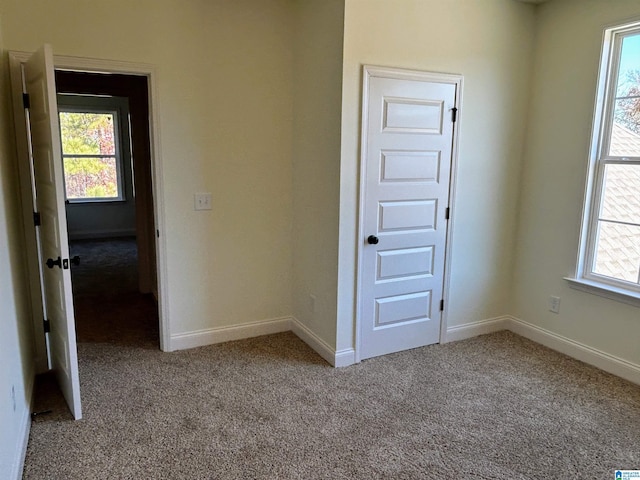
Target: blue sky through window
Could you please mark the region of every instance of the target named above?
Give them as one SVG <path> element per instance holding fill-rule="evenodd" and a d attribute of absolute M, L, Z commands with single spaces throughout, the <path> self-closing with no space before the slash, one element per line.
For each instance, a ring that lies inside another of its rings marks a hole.
<path fill-rule="evenodd" d="M 617 97 L 626 96 L 633 85 L 629 80 L 630 73 L 634 71 L 640 71 L 640 35 L 634 35 L 624 38 L 622 45 L 622 50 L 621 55 L 617 94 Z"/>

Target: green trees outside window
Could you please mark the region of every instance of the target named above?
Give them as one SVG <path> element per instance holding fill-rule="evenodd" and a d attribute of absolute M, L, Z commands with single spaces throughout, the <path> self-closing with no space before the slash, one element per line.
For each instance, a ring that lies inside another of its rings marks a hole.
<path fill-rule="evenodd" d="M 119 163 L 117 153 L 115 131 L 115 124 L 116 120 L 114 112 L 102 113 L 63 111 L 59 113 L 65 181 L 66 198 L 70 200 L 117 199 L 122 198 L 119 189 L 118 175 Z"/>

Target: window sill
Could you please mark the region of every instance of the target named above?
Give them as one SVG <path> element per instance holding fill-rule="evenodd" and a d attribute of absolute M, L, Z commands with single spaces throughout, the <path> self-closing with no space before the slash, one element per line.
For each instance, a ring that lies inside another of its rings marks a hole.
<path fill-rule="evenodd" d="M 125 203 L 127 200 L 123 198 L 107 198 L 105 199 L 81 199 L 67 200 L 64 202 L 68 205 L 96 205 L 101 204 L 99 205 L 110 204 L 118 204 Z"/>
<path fill-rule="evenodd" d="M 580 278 L 565 277 L 564 279 L 569 283 L 570 287 L 584 292 L 593 294 L 613 300 L 638 307 L 640 307 L 640 293 L 627 290 L 617 287 L 596 282 Z"/>

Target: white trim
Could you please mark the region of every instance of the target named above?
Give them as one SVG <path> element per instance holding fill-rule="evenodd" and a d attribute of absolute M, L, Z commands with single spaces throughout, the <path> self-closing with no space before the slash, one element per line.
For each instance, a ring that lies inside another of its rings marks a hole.
<path fill-rule="evenodd" d="M 625 282 L 614 280 L 599 282 L 599 275 L 592 273 L 596 255 L 600 206 L 603 199 L 604 173 L 606 165 L 619 161 L 621 157 L 612 157 L 609 152 L 612 133 L 617 81 L 620 66 L 622 39 L 631 31 L 637 34 L 640 30 L 640 21 L 636 19 L 610 26 L 604 28 L 595 98 L 585 185 L 582 209 L 581 225 L 576 265 L 575 278 L 568 278 L 572 287 L 630 304 L 629 298 L 625 301 L 624 296 L 605 293 L 606 289 L 615 292 L 625 290 Z M 640 293 L 640 287 L 634 284 L 626 289 L 631 293 L 630 297 L 634 297 L 633 293 Z M 604 283 L 612 283 L 615 288 L 608 289 Z M 629 160 L 629 164 L 635 163 Z"/>
<path fill-rule="evenodd" d="M 291 331 L 330 364 L 335 367 L 335 360 L 336 351 L 301 322 L 293 316 L 291 319 Z"/>
<path fill-rule="evenodd" d="M 368 65 L 363 65 L 364 76 L 380 77 L 404 80 L 412 80 L 426 82 L 453 84 L 458 84 L 462 77 L 458 74 L 454 74 L 416 70 L 392 67 Z"/>
<path fill-rule="evenodd" d="M 150 64 L 54 55 L 54 68 L 99 73 L 113 73 L 146 76 L 148 85 L 149 121 L 151 168 L 155 225 L 161 235 L 156 237 L 156 257 L 160 346 L 161 350 L 168 351 L 170 342 L 170 325 L 168 295 L 167 251 L 165 236 L 165 219 L 163 167 L 160 143 L 160 124 L 158 112 L 159 98 L 157 84 L 158 75 L 156 67 Z M 32 53 L 9 51 L 14 108 L 19 160 L 27 157 L 26 135 L 24 122 L 20 122 L 20 118 L 24 118 L 24 110 L 21 103 L 20 64 L 28 60 Z M 28 174 L 26 179 L 21 178 L 21 189 L 28 188 L 23 193 L 23 199 L 24 218 L 23 222 L 26 234 L 33 229 L 29 219 L 33 210 L 29 185 L 25 183 L 28 179 Z M 34 294 L 38 293 L 32 287 L 32 306 L 36 332 L 39 331 L 42 315 L 38 315 L 38 311 L 42 312 L 42 299 Z M 38 358 L 46 358 L 44 338 L 37 336 L 36 353 Z M 33 250 L 35 245 L 27 244 L 27 258 L 34 258 Z M 21 177 L 29 171 L 22 167 Z M 38 371 L 45 370 L 42 365 L 38 365 Z M 30 266 L 32 277 L 35 270 Z M 19 162 L 20 166 L 25 164 L 24 160 Z"/>
<path fill-rule="evenodd" d="M 625 360 L 568 338 L 509 315 L 493 318 L 451 327 L 447 330 L 446 341 L 449 342 L 467 339 L 480 335 L 497 332 L 503 330 L 507 330 L 542 345 L 619 377 L 640 385 L 640 365 Z"/>
<path fill-rule="evenodd" d="M 576 359 L 596 367 L 602 370 L 627 380 L 640 385 L 640 366 L 581 343 L 529 323 L 512 316 L 508 324 L 508 330 L 528 339 Z"/>
<path fill-rule="evenodd" d="M 459 137 L 459 131 L 464 109 L 462 104 L 463 94 L 463 76 L 456 75 L 451 79 L 456 81 L 456 98 L 455 102 L 457 110 L 457 118 L 453 125 L 453 142 L 452 149 L 449 194 L 449 218 L 447 224 L 447 228 L 445 248 L 444 274 L 443 293 L 444 309 L 441 315 L 440 338 L 440 343 L 445 343 L 448 328 L 449 296 L 451 280 L 451 263 L 450 259 L 453 258 L 453 240 L 454 224 L 456 217 L 456 209 L 455 205 L 458 167 Z"/>
<path fill-rule="evenodd" d="M 89 58 L 76 56 L 54 55 L 55 65 L 56 69 L 65 69 L 69 70 L 108 74 L 112 73 L 147 76 L 151 73 L 155 73 L 155 67 L 153 64 Z M 20 51 L 11 51 L 8 53 L 24 64 L 33 53 Z"/>
<path fill-rule="evenodd" d="M 440 343 L 445 343 L 467 339 L 482 335 L 496 332 L 508 329 L 510 321 L 512 317 L 508 316 L 502 316 L 500 317 L 492 318 L 450 327 L 445 331 L 444 340 Z"/>
<path fill-rule="evenodd" d="M 170 347 L 167 351 L 172 351 L 192 348 L 204 346 L 231 341 L 284 332 L 291 330 L 291 317 L 282 317 L 280 318 L 270 319 L 238 325 L 206 329 L 176 334 L 170 337 Z"/>
<path fill-rule="evenodd" d="M 33 404 L 35 384 L 35 372 L 33 371 L 27 376 L 27 383 L 25 386 L 25 396 L 27 400 L 23 413 L 16 442 L 15 460 L 12 463 L 11 474 L 9 478 L 17 480 L 22 479 L 27 450 L 31 424 L 31 413 Z"/>
<path fill-rule="evenodd" d="M 452 256 L 453 236 L 453 220 L 455 216 L 455 189 L 457 181 L 459 133 L 462 105 L 463 75 L 452 74 L 367 65 L 363 65 L 362 104 L 360 149 L 360 171 L 358 215 L 359 216 L 358 227 L 356 287 L 356 302 L 354 342 L 355 348 L 353 364 L 361 361 L 361 311 L 362 293 L 361 288 L 363 265 L 363 241 L 365 237 L 364 220 L 362 213 L 364 209 L 365 195 L 367 143 L 367 130 L 369 115 L 368 107 L 369 85 L 371 77 L 380 77 L 438 83 L 452 84 L 456 86 L 456 97 L 454 102 L 458 115 L 452 131 L 453 141 L 451 156 L 451 169 L 449 183 L 449 195 L 448 204 L 451 214 L 447 224 L 447 230 L 445 244 L 445 253 L 443 287 L 444 310 L 441 314 L 439 342 L 443 343 L 446 333 L 448 320 L 447 315 L 449 302 L 448 295 L 450 285 L 451 269 L 449 260 Z"/>
<path fill-rule="evenodd" d="M 9 70 L 11 82 L 11 92 L 13 108 L 14 128 L 16 139 L 16 155 L 18 166 L 20 192 L 23 217 L 22 225 L 25 243 L 24 247 L 27 264 L 27 274 L 29 281 L 30 306 L 34 336 L 34 352 L 36 373 L 42 373 L 48 370 L 48 352 L 45 334 L 42 325 L 44 314 L 40 275 L 40 265 L 37 236 L 33 221 L 33 214 L 35 210 L 29 162 L 29 151 L 26 118 L 22 100 L 23 86 L 22 63 L 28 59 L 31 55 L 9 52 Z"/>
<path fill-rule="evenodd" d="M 328 344 L 295 317 L 283 317 L 270 319 L 238 325 L 200 330 L 171 335 L 170 351 L 180 350 L 199 347 L 231 341 L 290 331 L 293 333 L 333 367 L 345 367 L 355 364 L 355 350 L 351 348 L 344 349 L 337 351 Z"/>
<path fill-rule="evenodd" d="M 591 281 L 589 280 L 577 278 L 565 277 L 564 279 L 568 282 L 570 287 L 574 289 L 624 303 L 638 307 L 640 307 L 640 293 L 622 289 L 614 286 Z"/>
<path fill-rule="evenodd" d="M 353 365 L 356 363 L 355 358 L 355 350 L 352 348 L 345 349 L 339 350 L 335 352 L 335 358 L 333 366 L 337 368 L 345 367 Z"/>
<path fill-rule="evenodd" d="M 336 351 L 301 322 L 294 317 L 291 320 L 291 331 L 303 341 L 327 362 L 334 367 L 345 367 L 355 364 L 355 350 L 351 348 Z"/>
<path fill-rule="evenodd" d="M 30 407 L 25 409 L 21 423 L 20 430 L 17 439 L 16 457 L 13 463 L 12 471 L 10 478 L 17 480 L 23 479 L 23 474 L 29 438 L 31 422 L 30 414 L 31 408 Z"/>

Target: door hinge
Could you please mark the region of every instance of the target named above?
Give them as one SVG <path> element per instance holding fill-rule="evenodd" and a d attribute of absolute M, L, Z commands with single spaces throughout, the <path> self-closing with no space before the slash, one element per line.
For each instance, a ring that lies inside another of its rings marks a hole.
<path fill-rule="evenodd" d="M 45 334 L 46 333 L 50 333 L 51 329 L 50 321 L 47 319 L 43 319 L 43 325 Z"/>
<path fill-rule="evenodd" d="M 34 226 L 41 226 L 41 216 L 40 212 L 33 212 L 33 216 Z"/>
<path fill-rule="evenodd" d="M 23 93 L 22 95 L 23 103 L 23 107 L 26 109 L 30 109 L 30 97 L 28 93 Z"/>
<path fill-rule="evenodd" d="M 452 122 L 455 123 L 457 119 L 457 115 L 458 109 L 455 107 L 454 106 L 451 110 L 452 114 Z"/>
<path fill-rule="evenodd" d="M 450 209 L 448 206 L 445 210 L 445 219 L 448 220 L 450 219 Z"/>
<path fill-rule="evenodd" d="M 444 311 L 444 302 L 443 298 L 440 302 L 440 310 L 441 312 Z"/>

